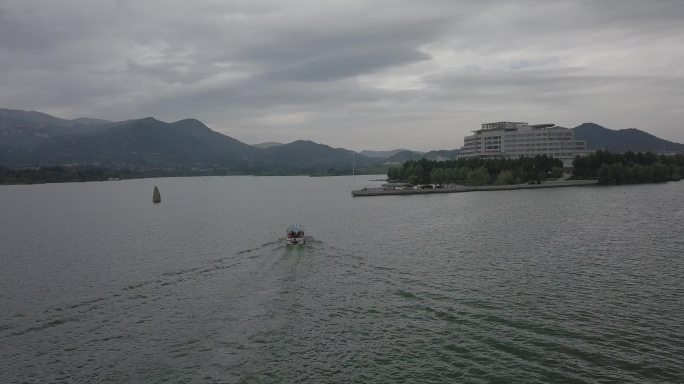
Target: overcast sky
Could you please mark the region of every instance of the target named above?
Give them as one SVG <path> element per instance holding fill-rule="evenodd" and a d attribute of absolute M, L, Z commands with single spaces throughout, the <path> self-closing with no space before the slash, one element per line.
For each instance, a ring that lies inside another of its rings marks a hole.
<path fill-rule="evenodd" d="M 339 0 L 151 1 L 103 0 L 61 1 L 0 0 L 0 107 L 40 111 L 67 118 L 90 117 L 119 120 L 151 116 L 167 122 L 194 116 L 218 131 L 248 143 L 306 139 L 355 150 L 406 148 L 420 150 L 460 148 L 464 136 L 484 122 L 507 120 L 557 124 L 571 128 L 589 120 L 614 129 L 636 127 L 672 141 L 684 141 L 684 1 L 605 0 L 565 1 Z"/>

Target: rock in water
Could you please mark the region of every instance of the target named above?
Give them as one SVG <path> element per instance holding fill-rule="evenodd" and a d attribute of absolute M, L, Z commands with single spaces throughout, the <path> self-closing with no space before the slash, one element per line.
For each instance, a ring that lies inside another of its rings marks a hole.
<path fill-rule="evenodd" d="M 153 202 L 155 203 L 159 203 L 161 202 L 161 198 L 159 190 L 157 186 L 154 187 L 153 198 Z"/>

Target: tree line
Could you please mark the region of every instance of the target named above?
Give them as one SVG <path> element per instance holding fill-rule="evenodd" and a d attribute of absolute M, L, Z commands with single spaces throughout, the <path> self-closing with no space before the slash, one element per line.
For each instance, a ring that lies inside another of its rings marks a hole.
<path fill-rule="evenodd" d="M 0 184 L 32 184 L 74 182 L 98 181 L 160 177 L 189 176 L 210 176 L 231 174 L 227 171 L 222 169 L 199 170 L 194 169 L 160 168 L 136 169 L 126 168 L 116 169 L 76 166 L 48 166 L 28 168 L 11 168 L 0 166 Z"/>
<path fill-rule="evenodd" d="M 630 151 L 623 153 L 612 153 L 608 151 L 598 151 L 585 156 L 577 156 L 573 162 L 573 175 L 577 178 L 598 179 L 600 183 L 609 184 L 648 183 L 680 180 L 684 172 L 684 154 L 664 155 L 657 155 L 651 152 L 637 153 Z"/>
<path fill-rule="evenodd" d="M 301 169 L 297 172 L 290 170 L 266 170 L 259 172 L 246 173 L 233 168 L 221 167 L 210 167 L 201 169 L 196 167 L 113 168 L 81 166 L 68 166 L 52 166 L 13 168 L 0 166 L 0 185 L 21 184 L 34 184 L 72 182 L 99 181 L 122 179 L 153 178 L 158 177 L 197 176 L 222 176 L 252 174 L 264 176 L 283 175 L 334 176 L 343 175 L 349 175 L 353 173 L 352 167 L 346 168 L 337 168 L 331 167 L 326 170 L 314 168 Z M 376 174 L 385 172 L 386 167 L 364 167 L 355 169 L 356 174 Z"/>
<path fill-rule="evenodd" d="M 558 178 L 563 175 L 562 161 L 545 155 L 538 155 L 534 157 L 523 157 L 516 159 L 504 159 L 462 158 L 445 161 L 437 161 L 424 159 L 404 161 L 401 166 L 388 168 L 387 173 L 389 180 L 409 183 L 414 185 L 423 184 L 448 184 L 487 185 L 491 184 L 504 185 L 532 182 L 537 182 L 550 177 Z"/>
<path fill-rule="evenodd" d="M 536 182 L 549 178 L 559 178 L 564 173 L 561 160 L 544 155 L 538 155 L 534 157 L 522 157 L 515 159 L 506 159 L 462 158 L 446 161 L 438 161 L 423 159 L 406 161 L 399 166 L 388 168 L 387 175 L 389 180 L 397 182 L 405 182 L 413 185 L 442 184 L 486 185 L 503 185 Z M 572 177 L 578 179 L 595 179 L 604 184 L 648 183 L 680 180 L 684 174 L 684 154 L 660 155 L 649 152 L 639 152 L 613 153 L 606 151 L 597 151 L 585 156 L 577 156 L 573 162 Z"/>

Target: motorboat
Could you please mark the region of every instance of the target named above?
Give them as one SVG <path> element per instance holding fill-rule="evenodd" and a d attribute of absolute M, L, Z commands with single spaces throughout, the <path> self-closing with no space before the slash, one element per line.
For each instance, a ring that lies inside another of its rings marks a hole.
<path fill-rule="evenodd" d="M 305 237 L 305 233 L 304 228 L 300 225 L 293 224 L 287 228 L 286 245 L 302 245 L 306 243 Z"/>

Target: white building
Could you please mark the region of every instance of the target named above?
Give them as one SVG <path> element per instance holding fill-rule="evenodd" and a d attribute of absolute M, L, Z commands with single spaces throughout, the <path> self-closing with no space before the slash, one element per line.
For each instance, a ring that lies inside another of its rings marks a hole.
<path fill-rule="evenodd" d="M 533 157 L 537 155 L 547 155 L 562 160 L 565 167 L 572 166 L 572 162 L 577 155 L 587 155 L 586 142 L 575 140 L 572 132 L 569 128 L 558 127 L 553 124 L 543 124 L 529 125 L 525 122 L 496 122 L 483 124 L 480 130 L 473 131 L 473 135 L 464 137 L 464 144 L 459 157 L 511 158 L 528 157 Z"/>

